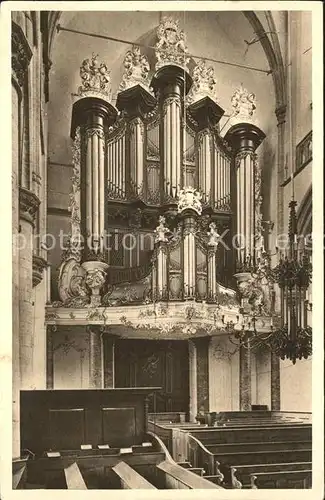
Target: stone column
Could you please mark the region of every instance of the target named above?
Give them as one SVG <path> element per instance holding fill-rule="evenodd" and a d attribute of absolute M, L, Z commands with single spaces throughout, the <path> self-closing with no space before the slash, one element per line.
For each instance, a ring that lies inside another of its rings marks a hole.
<path fill-rule="evenodd" d="M 116 336 L 108 334 L 109 333 L 104 334 L 103 338 L 104 360 L 104 365 L 103 369 L 104 375 L 104 388 L 115 388 L 115 348 Z"/>
<path fill-rule="evenodd" d="M 248 340 L 245 347 L 244 345 L 240 346 L 239 357 L 240 366 L 239 395 L 239 403 L 241 411 L 251 411 L 251 350 L 250 345 Z"/>
<path fill-rule="evenodd" d="M 47 325 L 46 332 L 46 389 L 54 389 L 54 360 L 53 339 L 53 334 L 57 329 L 55 325 Z"/>
<path fill-rule="evenodd" d="M 226 138 L 232 146 L 235 156 L 237 199 L 236 207 L 237 225 L 237 235 L 240 235 L 239 243 L 237 253 L 237 272 L 249 271 L 251 266 L 255 264 L 255 238 L 260 235 L 261 229 L 260 204 L 261 203 L 260 182 L 260 169 L 255 151 L 264 139 L 265 135 L 258 127 L 251 123 L 238 123 L 230 128 L 226 135 Z"/>
<path fill-rule="evenodd" d="M 12 22 L 11 43 L 12 77 L 12 177 L 12 295 L 13 308 L 12 329 L 12 363 L 13 377 L 12 381 L 13 399 L 13 413 L 12 417 L 13 427 L 13 457 L 20 457 L 20 411 L 19 406 L 21 384 L 20 361 L 20 285 L 19 268 L 20 264 L 19 249 L 22 245 L 22 238 L 19 233 L 19 221 L 20 217 L 19 202 L 19 187 L 22 167 L 21 156 L 22 147 L 20 133 L 19 117 L 22 112 L 22 99 L 26 76 L 32 53 L 22 29 L 14 22 Z"/>
<path fill-rule="evenodd" d="M 117 115 L 117 110 L 108 102 L 97 97 L 85 97 L 75 102 L 73 106 L 71 132 L 71 138 L 75 140 L 77 129 L 80 131 L 81 153 L 81 233 L 88 245 L 85 245 L 85 249 L 84 256 L 85 260 L 91 260 L 91 255 L 99 253 L 103 251 L 103 239 L 105 228 L 105 187 L 107 183 L 105 176 L 105 135 L 108 131 L 109 126 L 113 124 Z"/>
<path fill-rule="evenodd" d="M 196 418 L 198 410 L 197 405 L 197 356 L 195 343 L 191 340 L 189 340 L 189 374 L 190 378 L 189 383 L 189 390 L 190 394 L 189 401 L 189 418 L 190 422 L 196 422 Z"/>
<path fill-rule="evenodd" d="M 152 110 L 156 104 L 156 100 L 149 90 L 138 84 L 118 93 L 116 105 L 119 110 L 125 111 L 130 119 L 128 126 L 128 138 L 126 148 L 126 157 L 129 162 L 129 170 L 127 173 L 127 182 L 131 187 L 131 194 L 139 196 L 141 198 L 145 197 L 147 188 L 146 181 L 145 164 L 146 166 L 144 149 L 145 143 L 145 135 L 146 131 L 143 122 L 144 115 Z"/>
<path fill-rule="evenodd" d="M 280 360 L 279 356 L 275 353 L 271 351 L 270 357 L 271 355 L 271 410 L 276 411 L 280 411 L 280 406 L 281 408 L 280 401 Z"/>
<path fill-rule="evenodd" d="M 19 254 L 19 268 L 20 272 L 19 279 L 19 317 L 23 319 L 20 323 L 19 330 L 20 362 L 21 389 L 33 389 L 33 367 L 34 363 L 33 354 L 34 339 L 33 324 L 33 311 L 32 290 L 33 286 L 32 273 L 33 247 L 33 229 L 34 217 L 39 205 L 39 200 L 36 195 L 24 188 L 20 188 L 19 194 L 20 216 L 20 228 L 21 242 Z"/>
<path fill-rule="evenodd" d="M 285 136 L 286 110 L 286 105 L 283 105 L 275 110 L 275 112 L 277 119 L 278 136 L 277 147 L 277 210 L 277 234 L 282 234 L 284 230 L 284 188 L 280 186 L 284 181 L 285 151 L 285 144 L 284 140 Z"/>
<path fill-rule="evenodd" d="M 102 343 L 102 333 L 100 327 L 92 325 L 88 327 L 89 339 L 89 387 L 98 389 L 102 388 L 102 352 L 103 348 Z"/>
<path fill-rule="evenodd" d="M 159 98 L 159 104 L 161 111 L 161 124 L 160 145 L 162 202 L 167 202 L 177 198 L 183 183 L 182 165 L 183 138 L 181 133 L 182 127 L 181 127 L 183 112 L 183 101 L 191 86 L 192 80 L 189 74 L 185 69 L 175 65 L 170 64 L 159 68 L 153 78 L 151 84 Z"/>
<path fill-rule="evenodd" d="M 196 347 L 196 360 L 197 382 L 197 410 L 200 414 L 200 412 L 208 412 L 210 408 L 209 403 L 209 346 L 211 338 L 209 337 L 197 337 L 199 338 L 192 339 Z"/>

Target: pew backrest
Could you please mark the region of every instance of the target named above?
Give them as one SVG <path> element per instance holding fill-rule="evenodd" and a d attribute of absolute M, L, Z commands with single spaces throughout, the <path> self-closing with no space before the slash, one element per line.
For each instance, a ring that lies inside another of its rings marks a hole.
<path fill-rule="evenodd" d="M 176 464 L 172 464 L 172 463 L 168 461 L 164 461 L 157 466 L 159 470 L 165 473 L 166 488 L 179 489 L 223 489 L 223 488 L 199 475 L 196 474 Z"/>
<path fill-rule="evenodd" d="M 288 463 L 282 463 L 272 464 L 268 463 L 264 464 L 244 465 L 235 465 L 230 467 L 231 471 L 231 486 L 234 488 L 240 488 L 243 486 L 250 486 L 250 475 L 255 473 L 264 472 L 277 472 L 297 470 L 309 470 L 313 467 L 311 462 L 290 462 Z"/>
<path fill-rule="evenodd" d="M 294 489 L 307 489 L 311 488 L 312 484 L 312 470 L 298 470 L 275 472 L 266 472 L 256 473 L 250 474 L 251 482 L 251 488 L 254 489 L 271 488 Z"/>

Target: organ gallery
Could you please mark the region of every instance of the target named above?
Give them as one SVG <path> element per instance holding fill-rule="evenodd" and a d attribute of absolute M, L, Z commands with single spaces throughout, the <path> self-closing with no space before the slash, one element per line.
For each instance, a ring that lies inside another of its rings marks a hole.
<path fill-rule="evenodd" d="M 26 172 L 26 156 L 36 154 L 31 145 L 32 129 L 22 129 L 22 143 L 13 162 L 19 196 L 16 230 L 30 236 L 41 235 L 37 243 L 21 250 L 16 265 L 30 264 L 29 288 L 16 286 L 20 317 L 15 319 L 17 368 L 13 379 L 16 456 L 34 458 L 37 462 L 27 466 L 27 483 L 50 488 L 104 489 L 135 488 L 179 488 L 183 469 L 185 489 L 281 486 L 283 467 L 270 469 L 265 483 L 263 464 L 306 463 L 305 469 L 288 468 L 295 488 L 311 488 L 311 416 L 308 404 L 289 415 L 291 402 L 286 400 L 292 378 L 285 387 L 284 376 L 307 365 L 312 354 L 311 327 L 311 190 L 300 194 L 298 177 L 311 168 L 311 132 L 294 145 L 284 139 L 286 104 L 275 69 L 255 69 L 245 61 L 220 65 L 220 53 L 198 39 L 194 23 L 213 31 L 213 21 L 191 12 L 188 24 L 180 16 L 147 12 L 150 31 L 135 29 L 130 13 L 120 13 L 131 32 L 116 33 L 121 19 L 115 13 L 62 13 L 43 13 L 38 20 L 42 36 L 44 73 L 39 111 L 43 121 L 39 127 L 41 151 L 37 165 L 47 162 L 47 174 Z M 28 112 L 28 79 L 18 78 L 19 47 L 27 52 L 21 68 L 28 66 L 32 53 L 27 33 L 16 13 L 12 53 L 18 53 L 14 69 L 18 116 Z M 239 12 L 227 13 L 245 32 L 257 18 Z M 261 446 L 271 433 L 275 442 L 287 442 L 282 463 L 278 448 Z M 95 26 L 101 15 L 111 15 L 105 37 Z M 260 453 L 260 461 L 241 460 L 243 451 Z M 36 326 L 21 318 L 35 308 Z M 252 466 L 256 463 L 261 469 L 233 471 L 232 466 Z M 270 61 L 256 51 L 257 66 Z M 288 245 L 282 249 L 276 236 L 285 235 Z M 201 443 L 213 458 L 201 459 Z M 187 450 L 179 444 L 188 427 Z M 104 474 L 91 472 L 93 465 L 106 467 Z M 228 453 L 239 453 L 237 463 L 228 458 Z M 271 88 L 276 107 L 267 98 Z M 16 485 L 23 484 L 22 476 L 16 476 Z"/>

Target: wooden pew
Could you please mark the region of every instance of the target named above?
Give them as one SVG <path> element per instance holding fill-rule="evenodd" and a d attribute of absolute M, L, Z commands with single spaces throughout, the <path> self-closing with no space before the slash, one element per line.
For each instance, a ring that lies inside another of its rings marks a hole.
<path fill-rule="evenodd" d="M 228 452 L 235 453 L 243 451 L 250 452 L 260 451 L 275 450 L 297 450 L 310 449 L 311 445 L 311 441 L 310 440 L 306 441 L 282 441 L 268 442 L 268 441 L 252 443 L 236 443 L 214 444 L 205 444 L 206 448 L 213 454 Z"/>
<path fill-rule="evenodd" d="M 223 488 L 212 482 L 198 475 L 194 474 L 187 469 L 185 469 L 178 465 L 169 461 L 165 461 L 157 465 L 157 469 L 164 473 L 165 477 L 165 487 L 168 489 L 223 489 Z"/>
<path fill-rule="evenodd" d="M 13 460 L 12 465 L 13 474 L 12 481 L 12 489 L 24 489 L 26 481 L 27 473 L 27 460 L 29 459 L 20 459 L 18 460 Z"/>
<path fill-rule="evenodd" d="M 111 469 L 117 474 L 120 479 L 121 485 L 121 489 L 158 489 L 154 486 L 126 463 L 121 461 Z"/>
<path fill-rule="evenodd" d="M 196 429 L 189 431 L 192 435 L 204 443 L 205 445 L 210 444 L 244 442 L 281 441 L 299 441 L 312 440 L 312 426 L 309 424 L 294 424 L 289 426 L 278 425 L 280 426 L 262 427 L 260 428 L 256 426 L 252 427 L 230 428 L 210 428 Z"/>
<path fill-rule="evenodd" d="M 299 470 L 271 472 L 264 472 L 251 474 L 251 489 L 266 489 L 270 488 L 289 489 L 310 489 L 312 486 L 312 470 L 308 469 L 306 470 Z"/>
<path fill-rule="evenodd" d="M 64 468 L 65 477 L 68 489 L 79 490 L 87 490 L 87 487 L 85 483 L 82 475 L 76 462 L 75 462 L 70 465 L 69 466 Z"/>
<path fill-rule="evenodd" d="M 288 463 L 266 464 L 242 465 L 235 465 L 230 467 L 231 477 L 231 486 L 234 488 L 251 487 L 251 480 L 250 478 L 251 474 L 262 472 L 277 472 L 297 470 L 308 470 L 312 468 L 312 462 L 290 462 Z"/>

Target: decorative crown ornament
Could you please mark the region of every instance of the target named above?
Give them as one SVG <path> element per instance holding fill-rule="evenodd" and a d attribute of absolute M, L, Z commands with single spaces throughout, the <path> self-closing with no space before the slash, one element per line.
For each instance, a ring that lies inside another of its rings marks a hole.
<path fill-rule="evenodd" d="M 178 206 L 178 214 L 185 210 L 190 209 L 196 211 L 200 216 L 202 212 L 202 204 L 201 202 L 202 196 L 195 188 L 191 187 L 186 187 L 179 192 Z"/>
<path fill-rule="evenodd" d="M 207 66 L 206 59 L 202 59 L 198 61 L 198 62 L 193 71 L 193 84 L 187 97 L 188 104 L 195 102 L 207 96 L 216 102 L 217 102 L 216 91 L 216 81 L 214 77 L 214 68 L 211 66 Z"/>
<path fill-rule="evenodd" d="M 112 93 L 111 88 L 111 83 L 110 72 L 104 62 L 100 63 L 98 60 L 98 56 L 93 53 L 91 60 L 88 58 L 83 61 L 80 67 L 80 75 L 82 83 L 78 90 L 78 94 L 82 97 L 97 96 L 110 102 Z"/>
<path fill-rule="evenodd" d="M 123 64 L 124 66 L 124 73 L 119 88 L 119 92 L 139 84 L 143 86 L 148 90 L 149 86 L 149 78 L 150 66 L 147 57 L 140 52 L 140 48 L 138 46 L 134 46 L 133 48 L 126 53 Z"/>
<path fill-rule="evenodd" d="M 233 117 L 235 117 L 241 121 L 252 121 L 254 112 L 256 108 L 256 98 L 254 93 L 250 93 L 244 88 L 242 83 L 240 87 L 236 89 L 232 97 L 231 102 L 233 110 Z"/>
<path fill-rule="evenodd" d="M 185 41 L 185 34 L 179 27 L 179 21 L 170 17 L 162 19 L 157 31 L 158 42 L 156 44 L 156 58 L 157 56 L 156 70 L 166 65 L 175 64 L 186 68 L 189 61 L 188 52 Z"/>
<path fill-rule="evenodd" d="M 159 216 L 159 224 L 154 231 L 155 235 L 155 241 L 156 243 L 161 242 L 167 242 L 168 240 L 167 235 L 172 233 L 171 232 L 165 225 L 167 219 L 163 216 Z"/>

